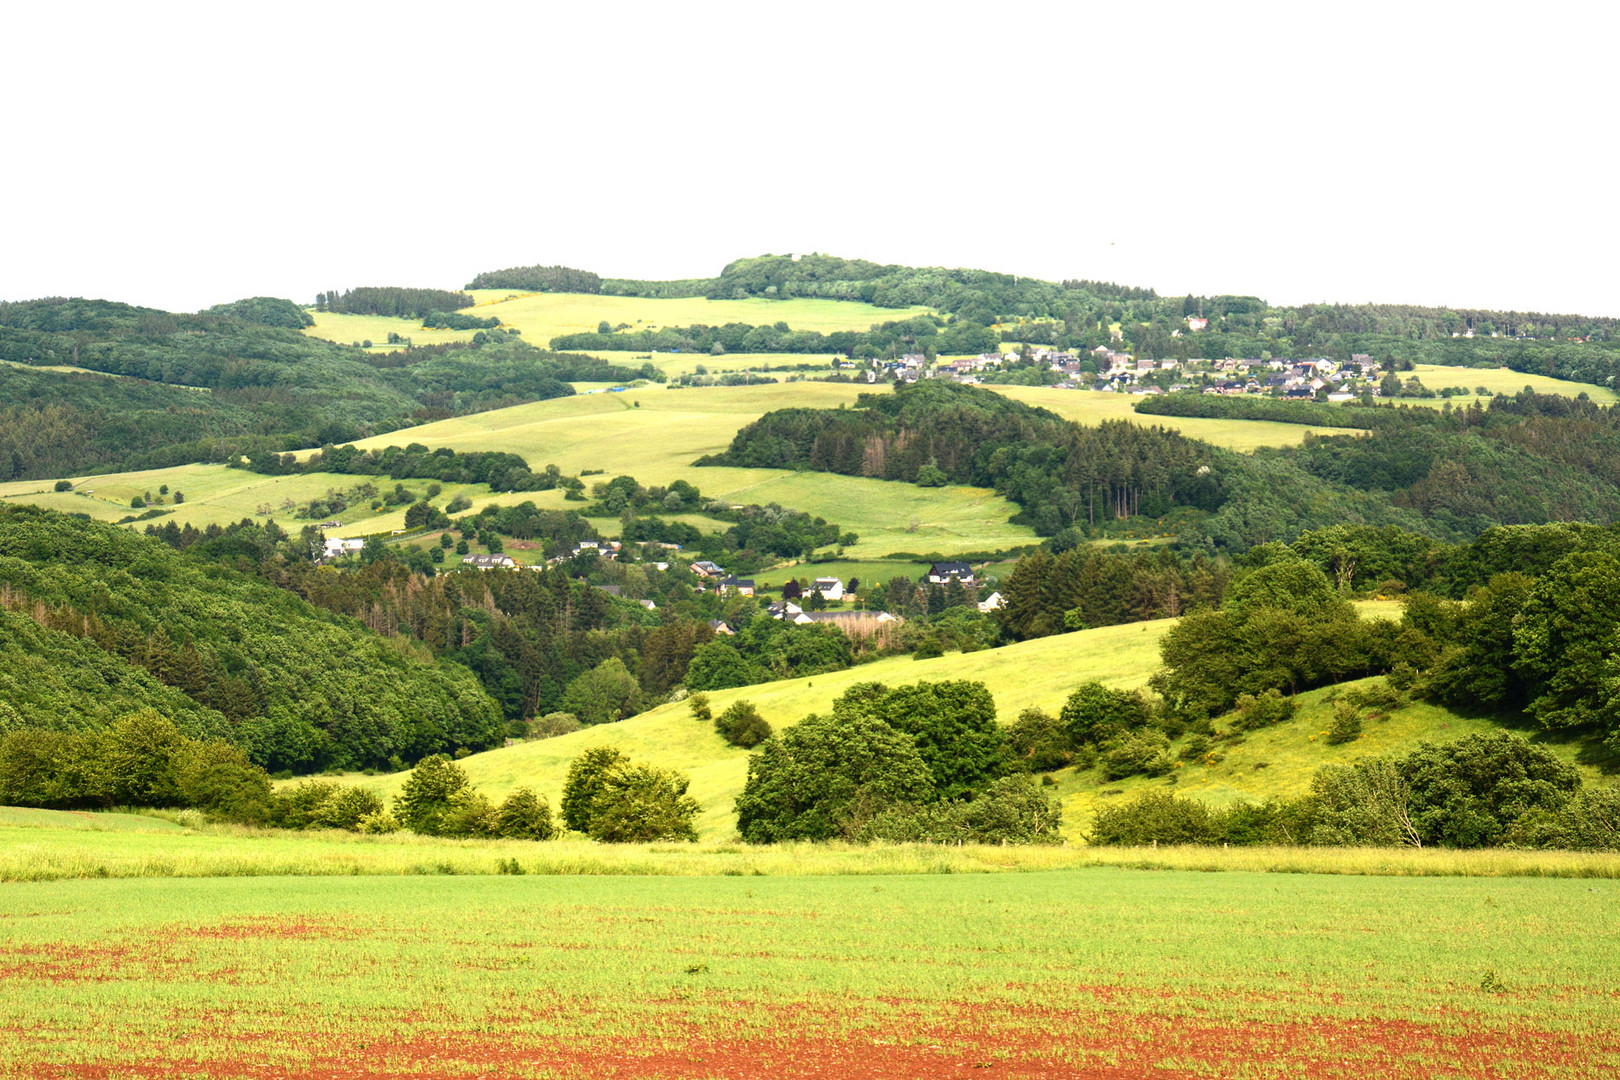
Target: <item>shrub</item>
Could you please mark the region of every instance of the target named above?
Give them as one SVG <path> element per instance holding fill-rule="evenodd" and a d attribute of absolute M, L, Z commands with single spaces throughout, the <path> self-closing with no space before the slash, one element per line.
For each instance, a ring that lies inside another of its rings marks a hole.
<path fill-rule="evenodd" d="M 464 838 L 492 838 L 499 835 L 499 818 L 495 807 L 486 796 L 467 786 L 457 791 L 452 795 L 438 827 L 437 835 Z"/>
<path fill-rule="evenodd" d="M 1065 702 L 1059 718 L 1073 745 L 1101 744 L 1113 736 L 1142 726 L 1149 719 L 1149 707 L 1139 693 L 1112 690 L 1093 680 L 1077 688 Z"/>
<path fill-rule="evenodd" d="M 689 709 L 693 718 L 699 721 L 707 722 L 713 719 L 710 704 L 710 698 L 707 693 L 699 692 L 693 694 L 687 699 Z"/>
<path fill-rule="evenodd" d="M 1297 705 L 1292 697 L 1285 697 L 1274 687 L 1258 695 L 1248 694 L 1239 695 L 1236 701 L 1233 726 L 1240 730 L 1251 730 L 1284 722 L 1291 719 L 1297 711 Z"/>
<path fill-rule="evenodd" d="M 1051 843 L 1059 841 L 1060 806 L 1046 797 L 1032 778 L 1025 775 L 1001 778 L 972 801 L 898 805 L 879 814 L 862 827 L 855 838 L 864 841 L 1014 844 Z"/>
<path fill-rule="evenodd" d="M 469 786 L 465 772 L 444 755 L 438 754 L 423 759 L 407 778 L 395 803 L 395 815 L 404 827 L 423 835 L 438 835 L 450 811 L 454 797 Z"/>
<path fill-rule="evenodd" d="M 728 744 L 750 750 L 768 739 L 773 733 L 771 726 L 750 702 L 739 700 L 724 711 L 715 721 L 716 730 Z"/>
<path fill-rule="evenodd" d="M 874 717 L 849 713 L 808 717 L 790 729 L 766 741 L 750 761 L 748 779 L 736 802 L 739 834 L 750 844 L 855 836 L 873 817 L 898 804 L 930 802 L 935 796 L 934 782 L 912 738 Z"/>
<path fill-rule="evenodd" d="M 562 712 L 552 712 L 531 722 L 528 729 L 528 736 L 533 739 L 546 739 L 568 734 L 582 729 L 583 725 L 572 713 Z"/>
<path fill-rule="evenodd" d="M 65 480 L 58 480 L 53 487 L 56 492 L 63 492 L 70 491 L 73 487 L 72 481 L 63 479 Z"/>
<path fill-rule="evenodd" d="M 1219 842 L 1223 833 L 1220 821 L 1202 801 L 1159 791 L 1146 791 L 1131 801 L 1102 806 L 1096 811 L 1089 842 L 1100 845 L 1140 846 L 1156 842 L 1170 844 L 1198 844 Z"/>
<path fill-rule="evenodd" d="M 1151 776 L 1161 776 L 1173 769 L 1176 761 L 1169 752 L 1169 741 L 1160 731 L 1145 730 L 1119 736 L 1107 743 L 1099 758 L 1104 780 L 1114 780 L 1144 773 Z"/>
<path fill-rule="evenodd" d="M 1028 708 L 1023 711 L 1009 730 L 1009 741 L 1015 754 L 1034 772 L 1048 772 L 1065 767 L 1073 760 L 1072 747 L 1068 732 L 1058 719 L 1038 708 Z"/>
<path fill-rule="evenodd" d="M 570 829 L 581 832 L 589 832 L 593 803 L 602 790 L 606 772 L 626 759 L 619 750 L 609 747 L 593 747 L 583 752 L 570 764 L 561 798 L 560 811 L 564 823 Z"/>
<path fill-rule="evenodd" d="M 675 771 L 620 761 L 603 772 L 599 790 L 593 800 L 587 833 L 592 839 L 603 842 L 647 842 L 661 840 L 698 840 L 694 822 L 702 807 L 687 793 L 689 779 Z"/>
<path fill-rule="evenodd" d="M 358 824 L 358 831 L 364 834 L 373 835 L 383 835 L 398 831 L 401 826 L 397 819 L 386 810 L 382 810 L 361 820 Z"/>
<path fill-rule="evenodd" d="M 541 841 L 552 839 L 556 833 L 549 805 L 546 799 L 526 787 L 519 787 L 509 794 L 497 811 L 498 834 L 503 838 Z"/>
<path fill-rule="evenodd" d="M 1329 728 L 1326 740 L 1329 744 L 1341 744 L 1358 739 L 1362 733 L 1362 721 L 1357 706 L 1351 701 L 1347 699 L 1335 703 L 1333 721 Z"/>
<path fill-rule="evenodd" d="M 384 808 L 382 801 L 376 794 L 364 788 L 352 786 L 339 786 L 340 790 L 325 800 L 316 809 L 311 823 L 315 827 L 332 828 L 358 832 L 361 822 L 382 812 Z"/>

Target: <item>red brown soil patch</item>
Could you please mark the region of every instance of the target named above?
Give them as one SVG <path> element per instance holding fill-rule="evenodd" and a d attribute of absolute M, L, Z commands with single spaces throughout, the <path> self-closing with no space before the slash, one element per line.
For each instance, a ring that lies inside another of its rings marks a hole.
<path fill-rule="evenodd" d="M 251 917 L 209 926 L 174 931 L 176 937 L 235 940 L 252 939 L 290 939 L 303 940 L 326 939 L 345 939 L 358 937 L 360 932 L 331 920 L 303 918 L 282 920 L 270 917 Z"/>
<path fill-rule="evenodd" d="M 154 1059 L 117 1065 L 40 1066 L 35 1075 L 104 1080 L 110 1077 L 188 1075 L 286 1080 L 341 1076 L 363 1080 L 402 1076 L 428 1080 L 544 1074 L 583 1080 L 821 1080 L 940 1080 L 999 1077 L 1015 1080 L 1112 1080 L 1222 1076 L 1450 1078 L 1613 1076 L 1620 1072 L 1620 1034 L 1599 1031 L 1551 1032 L 1519 1027 L 1493 1028 L 1452 1020 L 1433 1025 L 1390 1019 L 1212 1023 L 1159 1014 L 1124 1016 L 1050 1010 L 959 1006 L 947 1023 L 920 1023 L 915 1015 L 887 1018 L 887 1026 L 825 1034 L 805 1031 L 806 1014 L 797 1009 L 781 1009 L 779 1033 L 756 1038 L 704 1037 L 676 1013 L 664 1038 L 539 1039 L 506 1032 L 414 1034 L 403 1040 L 357 1031 L 351 1042 L 336 1042 L 330 1034 L 280 1033 L 257 1045 L 253 1055 L 232 1060 Z M 300 1064 L 272 1064 L 281 1048 Z"/>

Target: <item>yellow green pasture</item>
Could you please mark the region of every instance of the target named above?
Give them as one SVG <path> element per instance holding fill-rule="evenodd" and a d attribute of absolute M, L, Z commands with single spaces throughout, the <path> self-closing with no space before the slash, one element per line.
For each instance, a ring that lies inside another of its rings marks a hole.
<path fill-rule="evenodd" d="M 1077 632 L 991 650 L 924 660 L 896 657 L 834 673 L 710 693 L 715 714 L 739 699 L 750 700 L 775 727 L 789 726 L 810 713 L 826 711 L 836 697 L 858 682 L 876 681 L 898 684 L 927 680 L 967 679 L 984 681 L 994 697 L 1002 721 L 1011 722 L 1023 708 L 1034 706 L 1056 711 L 1077 684 L 1094 678 L 1119 687 L 1141 687 L 1158 665 L 1158 642 L 1174 621 L 1160 621 Z M 748 752 L 725 745 L 711 724 L 695 721 L 685 703 L 673 702 L 621 722 L 469 756 L 461 762 L 475 784 L 497 797 L 518 786 L 530 786 L 558 804 L 568 764 L 590 746 L 611 745 L 634 758 L 685 771 L 692 777 L 691 792 L 703 807 L 698 829 L 705 838 L 726 839 L 736 827 L 732 805 L 746 778 Z M 378 776 L 349 775 L 343 779 L 392 798 L 406 774 Z"/>
<path fill-rule="evenodd" d="M 1310 433 L 1345 433 L 1345 429 L 1319 428 L 1278 422 L 1230 419 L 1141 416 L 1133 411 L 1140 398 L 1134 395 L 1041 387 L 988 385 L 983 387 L 1025 403 L 1045 408 L 1073 421 L 1093 427 L 1106 420 L 1124 420 L 1146 426 L 1160 426 L 1179 430 L 1182 434 L 1233 450 L 1247 452 L 1262 447 L 1298 445 Z"/>
<path fill-rule="evenodd" d="M 1491 395 L 1513 395 L 1528 387 L 1539 394 L 1552 394 L 1575 397 L 1585 394 L 1598 404 L 1612 405 L 1620 398 L 1612 389 L 1590 384 L 1519 372 L 1506 368 L 1478 368 L 1425 364 L 1416 364 L 1411 372 L 1397 373 L 1404 379 L 1415 374 L 1427 388 L 1437 391 L 1449 387 L 1464 386 L 1471 391 L 1483 386 Z M 1450 398 L 1453 407 L 1465 407 L 1477 400 L 1487 405 L 1489 399 L 1472 394 Z M 1445 399 L 1401 399 L 1402 403 L 1438 408 L 1445 404 Z"/>
<path fill-rule="evenodd" d="M 1018 508 L 991 491 L 959 486 L 925 489 L 913 485 L 820 473 L 726 468 L 692 468 L 694 459 L 726 449 L 738 429 L 768 411 L 789 407 L 828 408 L 851 404 L 870 387 L 830 383 L 785 383 L 748 387 L 720 387 L 674 390 L 650 386 L 621 393 L 581 395 L 451 419 L 361 441 L 362 448 L 414 443 L 463 451 L 498 450 L 522 454 L 536 469 L 554 463 L 567 474 L 600 468 L 603 480 L 623 473 L 649 485 L 666 485 L 683 477 L 711 496 L 737 503 L 778 503 L 835 521 L 861 538 L 846 554 L 865 561 L 898 551 L 950 553 L 1004 548 L 1035 542 L 1034 531 L 1007 523 Z M 541 505 L 567 507 L 555 492 L 551 499 L 524 493 Z"/>
<path fill-rule="evenodd" d="M 200 527 L 230 524 L 246 518 L 271 519 L 294 531 L 302 523 L 293 517 L 293 508 L 332 491 L 340 491 L 370 481 L 382 494 L 392 490 L 395 481 L 388 478 L 319 473 L 274 477 L 214 464 L 195 464 L 161 469 L 73 478 L 76 486 L 72 492 L 56 493 L 53 481 L 22 481 L 0 484 L 0 500 L 24 502 L 65 512 L 87 514 L 97 520 L 114 521 L 146 511 L 130 508 L 131 499 L 149 492 L 163 500 L 148 506 L 174 512 L 136 525 L 172 523 Z M 358 536 L 404 529 L 404 506 L 388 508 L 376 514 L 364 503 L 354 505 L 338 515 L 344 526 L 326 531 L 333 536 Z M 459 493 L 481 505 L 491 500 L 488 486 L 449 483 L 435 502 L 442 505 Z M 406 489 L 424 495 L 429 480 L 407 480 Z M 185 503 L 173 503 L 174 491 L 184 493 Z M 165 483 L 170 489 L 169 497 L 157 496 Z"/>
<path fill-rule="evenodd" d="M 505 324 L 521 329 L 524 339 L 542 348 L 555 336 L 596 331 L 603 320 L 614 326 L 624 323 L 637 331 L 702 324 L 713 326 L 735 323 L 766 326 L 785 321 L 792 329 L 817 331 L 866 330 L 873 324 L 904 319 L 929 312 L 926 308 L 885 309 L 862 303 L 811 298 L 724 300 L 698 298 L 654 299 L 584 294 L 552 293 L 519 294 L 509 290 L 474 290 L 475 308 L 463 310 L 481 317 L 498 317 Z"/>
<path fill-rule="evenodd" d="M 372 342 L 372 351 L 392 351 L 402 346 L 387 344 L 388 333 L 393 332 L 411 340 L 414 345 L 431 345 L 465 341 L 470 341 L 476 330 L 423 329 L 420 320 L 316 311 L 310 308 L 309 314 L 315 319 L 314 325 L 303 330 L 306 335 L 345 344 L 360 344 L 368 340 Z M 546 343 L 542 341 L 534 343 L 543 348 Z"/>

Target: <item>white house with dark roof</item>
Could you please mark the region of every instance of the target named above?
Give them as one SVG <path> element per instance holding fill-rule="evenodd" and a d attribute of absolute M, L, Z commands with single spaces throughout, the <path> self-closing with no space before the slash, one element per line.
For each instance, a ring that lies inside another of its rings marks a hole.
<path fill-rule="evenodd" d="M 844 586 L 840 578 L 816 578 L 812 585 L 812 591 L 819 592 L 825 600 L 834 601 L 841 601 L 845 596 Z"/>
<path fill-rule="evenodd" d="M 945 584 L 951 581 L 956 581 L 964 585 L 971 585 L 975 583 L 974 573 L 966 562 L 936 562 L 931 564 L 925 579 L 929 584 Z"/>

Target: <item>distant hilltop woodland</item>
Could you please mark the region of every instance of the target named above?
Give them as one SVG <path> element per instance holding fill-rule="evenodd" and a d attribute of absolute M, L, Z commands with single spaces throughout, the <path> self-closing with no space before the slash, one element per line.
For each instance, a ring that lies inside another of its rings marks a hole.
<path fill-rule="evenodd" d="M 1254 296 L 1161 297 L 1154 290 L 1087 280 L 1048 281 L 980 270 L 902 267 L 823 255 L 765 256 L 732 261 L 717 277 L 663 282 L 608 278 L 566 267 L 528 266 L 478 274 L 467 288 L 586 293 L 654 298 L 763 299 L 816 298 L 860 302 L 886 308 L 930 307 L 936 317 L 898 321 L 892 346 L 906 352 L 971 353 L 1012 341 L 1073 351 L 1116 346 L 1143 358 L 1210 359 L 1307 355 L 1347 361 L 1359 353 L 1384 361 L 1494 366 L 1611 386 L 1620 357 L 1616 318 L 1562 314 L 1377 304 L 1275 307 Z M 785 326 L 670 327 L 650 335 L 626 330 L 569 336 L 552 342 L 559 349 L 711 348 L 718 341 L 726 351 L 841 352 L 858 357 L 866 346 L 884 346 L 863 333 L 812 335 Z M 774 341 L 761 334 L 745 345 L 743 336 L 760 330 L 775 330 Z"/>

